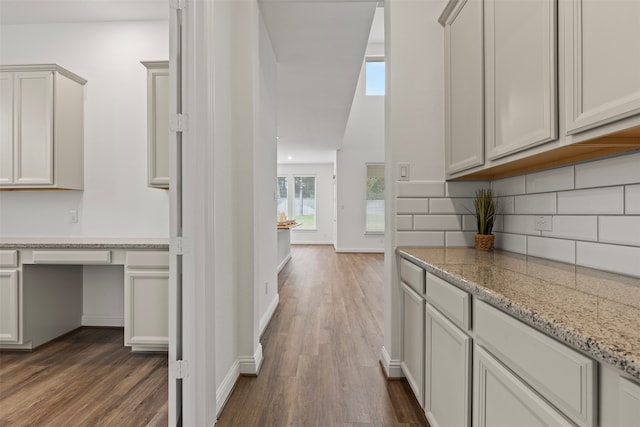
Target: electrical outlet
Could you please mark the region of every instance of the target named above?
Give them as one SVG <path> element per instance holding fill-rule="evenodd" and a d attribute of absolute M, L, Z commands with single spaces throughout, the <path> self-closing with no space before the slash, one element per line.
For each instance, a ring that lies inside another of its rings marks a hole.
<path fill-rule="evenodd" d="M 535 219 L 535 224 L 534 226 L 535 230 L 542 231 L 552 231 L 552 217 L 550 216 L 536 216 Z"/>
<path fill-rule="evenodd" d="M 69 213 L 69 222 L 72 223 L 78 223 L 78 214 L 77 210 L 70 210 Z"/>

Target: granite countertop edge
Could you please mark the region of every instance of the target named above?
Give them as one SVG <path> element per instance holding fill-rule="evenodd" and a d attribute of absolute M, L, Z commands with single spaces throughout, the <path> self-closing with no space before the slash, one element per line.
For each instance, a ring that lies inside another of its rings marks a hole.
<path fill-rule="evenodd" d="M 396 250 L 400 256 L 417 264 L 429 272 L 472 294 L 482 300 L 531 326 L 580 351 L 599 361 L 607 364 L 640 380 L 640 361 L 636 359 L 625 351 L 621 351 L 579 331 L 568 325 L 560 323 L 554 319 L 540 314 L 532 307 L 517 303 L 505 296 L 487 289 L 479 285 L 431 264 L 400 249 Z"/>
<path fill-rule="evenodd" d="M 155 238 L 49 238 L 18 238 L 14 239 L 8 238 L 4 238 L 0 240 L 0 248 L 5 250 L 10 249 L 150 249 L 169 250 L 169 239 Z"/>

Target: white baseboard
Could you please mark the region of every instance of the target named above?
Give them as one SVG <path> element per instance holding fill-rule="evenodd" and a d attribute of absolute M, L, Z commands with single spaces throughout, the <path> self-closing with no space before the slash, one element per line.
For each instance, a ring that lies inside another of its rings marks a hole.
<path fill-rule="evenodd" d="M 333 241 L 295 241 L 291 240 L 291 245 L 333 245 Z"/>
<path fill-rule="evenodd" d="M 216 417 L 220 417 L 219 416 L 232 392 L 240 374 L 239 366 L 239 362 L 237 359 L 225 376 L 223 380 L 216 390 Z"/>
<path fill-rule="evenodd" d="M 405 376 L 402 370 L 400 360 L 392 360 L 388 352 L 384 346 L 383 346 L 381 350 L 381 359 L 383 368 L 388 379 L 389 378 L 404 378 Z"/>
<path fill-rule="evenodd" d="M 285 258 L 278 266 L 277 272 L 279 273 L 281 271 L 291 258 L 291 254 L 289 253 Z"/>
<path fill-rule="evenodd" d="M 269 323 L 275 312 L 278 306 L 279 302 L 279 296 L 277 293 L 274 298 L 259 322 L 259 336 L 261 336 Z"/>
<path fill-rule="evenodd" d="M 96 315 L 84 314 L 81 319 L 81 325 L 84 326 L 112 327 L 124 327 L 124 320 L 123 316 Z"/>
<path fill-rule="evenodd" d="M 240 374 L 245 375 L 257 375 L 261 367 L 263 360 L 262 345 L 259 343 L 253 356 L 242 356 L 238 357 L 239 369 Z"/>
<path fill-rule="evenodd" d="M 341 253 L 384 253 L 384 248 L 359 248 L 361 249 L 355 248 L 336 248 L 336 252 Z"/>

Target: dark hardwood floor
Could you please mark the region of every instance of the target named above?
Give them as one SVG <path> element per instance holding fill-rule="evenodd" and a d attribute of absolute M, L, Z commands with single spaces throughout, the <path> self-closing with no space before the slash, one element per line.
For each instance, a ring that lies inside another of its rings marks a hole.
<path fill-rule="evenodd" d="M 264 362 L 258 377 L 241 377 L 219 419 L 218 426 L 428 426 L 425 418 L 406 381 L 386 381 L 379 364 L 380 352 L 383 342 L 383 254 L 336 254 L 332 246 L 296 246 L 292 246 L 292 259 L 279 275 L 280 304 L 262 339 Z"/>
<path fill-rule="evenodd" d="M 167 354 L 147 354 L 131 353 L 129 348 L 123 346 L 123 330 L 119 328 L 94 328 L 84 327 L 29 352 L 0 351 L 0 426 L 65 426 L 167 426 Z"/>
<path fill-rule="evenodd" d="M 405 381 L 386 381 L 378 363 L 383 340 L 383 256 L 379 254 L 336 254 L 332 246 L 293 246 L 293 258 L 279 276 L 280 305 L 261 339 L 265 359 L 259 377 L 241 377 L 216 426 L 250 427 L 255 426 L 428 426 L 424 416 Z M 136 354 L 123 345 L 122 329 L 82 328 L 30 352 L 0 352 L 0 426 L 127 426 L 167 426 L 167 354 Z"/>

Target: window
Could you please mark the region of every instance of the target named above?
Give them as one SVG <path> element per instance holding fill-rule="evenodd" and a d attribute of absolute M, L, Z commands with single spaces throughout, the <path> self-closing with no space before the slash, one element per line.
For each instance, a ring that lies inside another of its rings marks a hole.
<path fill-rule="evenodd" d="M 384 164 L 366 164 L 366 214 L 365 233 L 384 233 L 385 227 L 384 212 L 385 208 L 384 195 Z"/>
<path fill-rule="evenodd" d="M 282 213 L 288 219 L 295 219 L 300 225 L 296 230 L 316 230 L 316 199 L 315 176 L 277 176 L 277 215 L 279 221 Z M 292 198 L 288 197 L 290 193 L 294 196 Z"/>
<path fill-rule="evenodd" d="M 291 215 L 301 226 L 297 229 L 316 229 L 316 197 L 315 176 L 294 176 L 294 198 L 293 215 Z"/>
<path fill-rule="evenodd" d="M 367 58 L 365 66 L 366 86 L 366 96 L 381 96 L 385 95 L 385 63 L 383 58 L 380 57 L 376 58 Z"/>
<path fill-rule="evenodd" d="M 277 216 L 279 221 L 282 214 L 288 218 L 288 188 L 287 177 L 283 176 L 279 176 L 277 179 Z"/>

